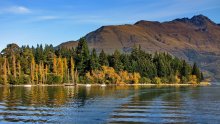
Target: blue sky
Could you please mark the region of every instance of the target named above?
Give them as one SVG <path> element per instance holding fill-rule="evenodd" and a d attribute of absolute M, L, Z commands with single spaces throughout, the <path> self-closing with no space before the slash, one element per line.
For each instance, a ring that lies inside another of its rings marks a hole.
<path fill-rule="evenodd" d="M 38 44 L 52 44 L 55 46 L 63 42 L 71 40 L 76 40 L 88 33 L 104 25 L 132 24 L 139 20 L 162 21 L 160 22 L 167 21 L 177 18 L 187 17 L 191 18 L 193 15 L 202 14 L 207 16 L 215 22 L 220 24 L 220 0 L 0 0 L 0 51 L 9 43 L 16 43 L 19 45 L 30 45 L 30 46 Z"/>

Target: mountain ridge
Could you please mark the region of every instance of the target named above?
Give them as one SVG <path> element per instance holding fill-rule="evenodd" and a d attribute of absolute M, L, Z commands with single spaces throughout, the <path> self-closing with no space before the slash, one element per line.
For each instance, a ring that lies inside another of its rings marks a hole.
<path fill-rule="evenodd" d="M 142 49 L 148 52 L 154 52 L 156 51 L 167 52 L 184 59 L 190 62 L 195 62 L 199 63 L 200 67 L 212 75 L 217 79 L 220 79 L 220 67 L 217 66 L 220 64 L 220 26 L 211 20 L 207 17 L 203 15 L 198 15 L 191 18 L 187 18 L 175 19 L 171 21 L 162 22 L 154 21 L 150 21 L 140 20 L 133 24 L 103 26 L 96 30 L 85 35 L 85 39 L 86 39 L 90 48 L 94 48 L 98 51 L 104 50 L 109 53 L 113 52 L 117 49 L 123 52 L 130 52 L 131 48 L 135 45 L 141 45 Z M 58 46 L 58 47 L 71 48 L 76 46 L 78 42 L 71 41 L 73 42 L 68 42 Z"/>

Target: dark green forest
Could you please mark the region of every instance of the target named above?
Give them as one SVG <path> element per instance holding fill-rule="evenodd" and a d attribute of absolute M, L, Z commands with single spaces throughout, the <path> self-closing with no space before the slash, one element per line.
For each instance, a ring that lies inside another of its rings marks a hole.
<path fill-rule="evenodd" d="M 32 85 L 41 84 L 54 84 L 77 83 L 122 84 L 126 84 L 151 83 L 155 84 L 170 83 L 172 84 L 177 83 L 188 83 L 197 84 L 203 80 L 203 74 L 198 67 L 196 63 L 192 65 L 188 64 L 185 60 L 182 60 L 167 53 L 161 53 L 157 52 L 153 54 L 148 53 L 142 50 L 140 46 L 133 46 L 131 53 L 122 53 L 117 50 L 112 54 L 108 54 L 103 50 L 97 53 L 94 48 L 91 52 L 84 38 L 81 38 L 77 47 L 72 49 L 60 48 L 56 48 L 51 45 L 38 45 L 35 47 L 24 46 L 20 47 L 15 44 L 9 44 L 6 48 L 1 51 L 0 58 L 0 84 L 5 85 L 34 84 Z"/>

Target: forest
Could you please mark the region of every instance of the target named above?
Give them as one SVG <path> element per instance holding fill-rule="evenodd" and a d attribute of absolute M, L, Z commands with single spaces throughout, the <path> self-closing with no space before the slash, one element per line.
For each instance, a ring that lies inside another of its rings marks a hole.
<path fill-rule="evenodd" d="M 167 53 L 161 53 L 157 52 L 153 54 L 148 53 L 142 50 L 140 46 L 133 46 L 131 53 L 122 53 L 116 49 L 113 54 L 108 54 L 103 50 L 99 53 L 94 49 L 90 51 L 85 39 L 81 38 L 76 48 L 69 49 L 63 48 L 57 48 L 50 45 L 37 45 L 36 49 L 35 47 L 24 46 L 20 47 L 15 44 L 8 44 L 6 48 L 1 51 L 0 58 L 0 85 L 13 85 L 30 84 L 34 85 L 49 84 L 66 84 L 64 83 L 82 84 L 140 84 L 150 83 L 155 84 L 175 84 L 179 83 L 183 84 L 187 83 L 196 84 L 200 82 L 204 79 L 203 74 L 198 67 L 196 63 L 192 65 L 188 64 L 186 61 L 173 56 Z"/>

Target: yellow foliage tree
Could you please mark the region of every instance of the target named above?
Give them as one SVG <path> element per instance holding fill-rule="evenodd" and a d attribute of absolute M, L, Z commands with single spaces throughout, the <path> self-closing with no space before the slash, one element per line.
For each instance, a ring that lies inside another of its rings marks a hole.
<path fill-rule="evenodd" d="M 175 78 L 176 82 L 173 83 L 180 83 L 181 80 L 180 79 L 176 74 Z"/>
<path fill-rule="evenodd" d="M 92 71 L 92 74 L 94 78 L 95 83 L 105 83 L 105 73 L 103 71 L 95 70 L 96 71 Z"/>
<path fill-rule="evenodd" d="M 71 74 L 71 78 L 72 82 L 75 82 L 75 80 L 74 76 L 75 78 L 74 74 L 75 76 L 74 72 L 75 66 L 73 58 L 71 56 L 71 61 L 70 59 L 71 63 L 70 61 L 71 66 L 71 70 L 70 68 Z"/>
<path fill-rule="evenodd" d="M 121 71 L 120 70 L 119 75 L 121 78 L 121 83 L 125 83 L 129 82 L 130 76 L 129 78 L 129 73 L 126 71 Z"/>
<path fill-rule="evenodd" d="M 68 72 L 68 66 L 67 59 L 65 58 L 63 58 L 63 73 L 62 71 L 63 75 L 63 79 L 66 79 L 64 80 L 66 84 L 66 81 L 68 81 L 68 75 L 69 77 Z"/>
<path fill-rule="evenodd" d="M 48 65 L 46 65 L 45 68 L 45 80 L 47 80 L 48 70 Z"/>
<path fill-rule="evenodd" d="M 57 74 L 57 59 L 54 55 L 53 62 L 53 73 L 56 74 Z"/>
<path fill-rule="evenodd" d="M 3 71 L 3 75 L 4 85 L 6 85 L 8 81 L 7 80 L 7 58 L 4 58 Z"/>
<path fill-rule="evenodd" d="M 35 77 L 35 62 L 34 57 L 32 57 L 31 64 L 31 82 L 34 83 Z"/>
<path fill-rule="evenodd" d="M 16 79 L 16 59 L 14 54 L 12 57 L 13 70 L 13 75 Z"/>
<path fill-rule="evenodd" d="M 21 68 L 20 61 L 18 61 L 17 64 L 18 75 L 20 78 L 21 74 Z"/>
<path fill-rule="evenodd" d="M 189 78 L 189 82 L 192 84 L 197 84 L 197 82 L 198 80 L 196 75 L 190 75 Z"/>
<path fill-rule="evenodd" d="M 61 57 L 58 58 L 57 67 L 57 73 L 60 77 L 61 75 L 62 80 L 63 78 L 64 70 L 63 63 Z"/>
<path fill-rule="evenodd" d="M 102 66 L 102 70 L 96 70 L 91 72 L 93 73 L 88 72 L 87 74 L 86 72 L 86 77 L 90 82 L 95 83 L 111 83 L 119 85 L 133 82 L 136 84 L 140 82 L 139 81 L 141 77 L 139 73 L 129 73 L 126 71 L 121 71 L 118 73 L 117 74 L 115 70 L 114 69 L 114 68 L 106 66 Z"/>
<path fill-rule="evenodd" d="M 37 83 L 39 83 L 38 72 L 39 74 L 39 66 L 40 65 L 36 64 L 35 69 L 36 82 Z"/>
<path fill-rule="evenodd" d="M 134 84 L 138 84 L 141 77 L 139 73 L 134 72 L 133 75 L 133 80 Z"/>
<path fill-rule="evenodd" d="M 88 82 L 85 83 L 94 83 L 94 78 L 95 77 L 91 76 L 90 72 L 87 72 L 86 75 L 85 75 Z"/>
<path fill-rule="evenodd" d="M 11 75 L 10 65 L 8 60 L 6 58 L 7 69 L 8 75 Z"/>
<path fill-rule="evenodd" d="M 39 67 L 39 83 L 42 83 L 40 84 L 44 83 L 44 66 L 43 62 L 40 62 Z"/>

